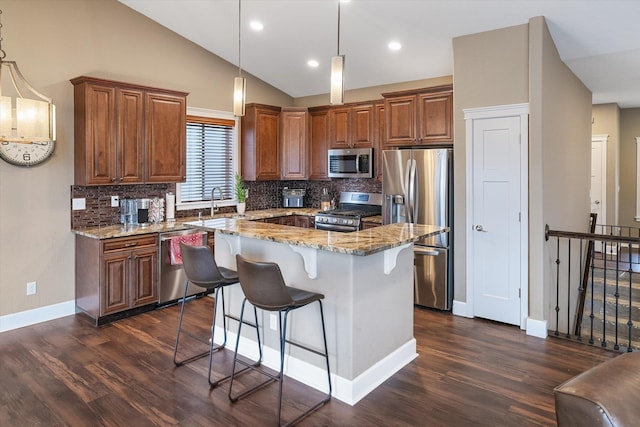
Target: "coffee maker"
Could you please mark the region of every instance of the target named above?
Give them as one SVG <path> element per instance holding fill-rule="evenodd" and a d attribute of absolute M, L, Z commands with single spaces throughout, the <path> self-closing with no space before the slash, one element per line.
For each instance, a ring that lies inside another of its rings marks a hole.
<path fill-rule="evenodd" d="M 151 201 L 151 199 L 145 198 L 139 199 L 120 199 L 120 222 L 125 226 L 146 226 L 149 222 L 149 212 Z"/>

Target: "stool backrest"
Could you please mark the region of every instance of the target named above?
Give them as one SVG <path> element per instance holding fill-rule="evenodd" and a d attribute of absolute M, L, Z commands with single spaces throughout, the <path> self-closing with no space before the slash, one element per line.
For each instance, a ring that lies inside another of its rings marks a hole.
<path fill-rule="evenodd" d="M 243 292 L 248 301 L 253 305 L 264 310 L 275 311 L 281 310 L 294 305 L 294 301 L 288 291 L 278 264 L 271 262 L 257 262 L 248 260 L 240 255 L 236 255 L 237 272 Z"/>
<path fill-rule="evenodd" d="M 183 267 L 186 275 L 189 281 L 194 284 L 201 287 L 208 288 L 213 286 L 225 280 L 218 268 L 211 250 L 208 246 L 196 246 L 180 243 L 180 248 L 182 256 Z"/>

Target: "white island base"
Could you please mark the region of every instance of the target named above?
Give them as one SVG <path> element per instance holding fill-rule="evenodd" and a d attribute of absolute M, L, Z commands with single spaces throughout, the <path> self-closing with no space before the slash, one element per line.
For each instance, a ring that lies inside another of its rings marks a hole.
<path fill-rule="evenodd" d="M 324 311 L 334 397 L 352 406 L 417 356 L 413 328 L 413 243 L 362 256 L 279 243 L 216 232 L 215 258 L 219 265 L 235 269 L 235 255 L 239 253 L 254 261 L 278 262 L 287 285 L 324 294 Z M 307 385 L 326 392 L 326 374 L 322 358 L 288 345 L 284 374 Z M 290 338 L 318 349 L 322 348 L 319 306 L 315 303 L 291 313 L 289 317 Z M 277 331 L 273 329 L 275 315 L 257 310 L 263 343 L 263 365 L 279 370 L 279 344 Z M 258 356 L 254 329 L 246 327 L 242 331 L 239 353 L 256 360 Z M 239 315 L 243 294 L 239 285 L 225 288 L 227 311 L 235 315 Z M 237 323 L 232 321 L 227 347 L 233 350 L 235 346 Z M 216 328 L 216 342 L 222 342 L 222 328 Z M 244 314 L 253 321 L 253 314 L 248 303 Z M 223 325 L 219 318 L 216 325 Z"/>

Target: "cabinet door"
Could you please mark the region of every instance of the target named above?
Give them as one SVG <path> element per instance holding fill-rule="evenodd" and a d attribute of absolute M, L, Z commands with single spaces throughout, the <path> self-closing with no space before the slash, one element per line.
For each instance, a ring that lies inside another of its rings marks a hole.
<path fill-rule="evenodd" d="M 418 120 L 419 126 L 418 133 L 419 143 L 442 142 L 453 142 L 452 121 L 452 111 L 453 97 L 452 93 L 439 93 L 434 94 L 426 94 L 418 95 L 419 109 Z"/>
<path fill-rule="evenodd" d="M 241 144 L 241 169 L 243 179 L 248 181 L 265 180 L 280 180 L 280 108 L 262 105 L 251 104 L 246 106 L 246 115 L 242 118 L 241 129 L 242 133 Z"/>
<path fill-rule="evenodd" d="M 105 185 L 117 183 L 116 160 L 116 135 L 115 126 L 116 104 L 116 91 L 114 87 L 105 86 L 87 83 L 83 83 L 84 87 L 78 89 L 84 92 L 84 105 L 76 105 L 76 132 L 80 132 L 83 138 L 76 140 L 76 168 L 86 171 L 83 177 L 76 175 L 76 182 L 83 182 L 87 185 Z"/>
<path fill-rule="evenodd" d="M 143 163 L 144 153 L 143 149 L 144 121 L 144 113 L 143 92 L 140 90 L 126 89 L 117 89 L 117 131 L 116 146 L 117 182 L 124 184 L 136 184 L 143 183 Z"/>
<path fill-rule="evenodd" d="M 283 110 L 281 114 L 282 122 L 282 179 L 307 179 L 307 174 L 308 152 L 307 147 L 308 125 L 308 114 L 305 108 L 304 110 L 290 111 Z"/>
<path fill-rule="evenodd" d="M 296 216 L 294 215 L 290 216 L 284 216 L 280 218 L 280 224 L 283 225 L 292 226 L 296 226 Z"/>
<path fill-rule="evenodd" d="M 329 114 L 328 109 L 323 109 L 319 110 L 309 110 L 310 122 L 310 156 L 309 179 L 328 179 L 328 167 L 327 163 L 328 159 L 329 121 Z"/>
<path fill-rule="evenodd" d="M 329 140 L 330 148 L 345 148 L 350 146 L 350 135 L 351 131 L 350 112 L 351 108 L 347 107 L 341 108 L 331 108 L 329 111 L 329 130 L 330 128 Z"/>
<path fill-rule="evenodd" d="M 131 306 L 135 307 L 158 302 L 158 253 L 157 248 L 148 248 L 131 251 L 131 262 L 132 266 L 130 287 L 132 292 L 132 299 Z"/>
<path fill-rule="evenodd" d="M 365 105 L 358 105 L 351 108 L 351 119 L 352 123 L 351 128 L 351 136 L 350 138 L 351 146 L 366 148 L 373 147 L 374 135 L 374 108 L 372 104 Z"/>
<path fill-rule="evenodd" d="M 402 96 L 387 98 L 384 105 L 385 113 L 386 138 L 384 146 L 399 146 L 413 144 L 416 142 L 416 95 L 408 95 Z"/>
<path fill-rule="evenodd" d="M 294 216 L 295 222 L 294 226 L 295 225 L 296 227 L 309 228 L 315 228 L 314 217 L 302 215 L 296 215 Z"/>
<path fill-rule="evenodd" d="M 145 142 L 146 148 L 145 181 L 153 183 L 183 182 L 186 178 L 186 98 L 182 96 L 175 96 L 163 93 L 145 92 Z"/>
<path fill-rule="evenodd" d="M 100 314 L 104 315 L 128 309 L 130 305 L 130 294 L 129 290 L 130 274 L 130 251 L 121 251 L 104 255 L 102 259 L 101 289 L 102 293 Z"/>

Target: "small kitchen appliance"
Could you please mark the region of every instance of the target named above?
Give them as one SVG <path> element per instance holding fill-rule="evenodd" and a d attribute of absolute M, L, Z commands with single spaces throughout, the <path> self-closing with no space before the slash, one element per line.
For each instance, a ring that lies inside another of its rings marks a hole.
<path fill-rule="evenodd" d="M 286 187 L 282 191 L 283 197 L 283 207 L 300 207 L 300 208 L 304 206 L 304 197 L 306 193 L 306 189 L 290 189 Z"/>
<path fill-rule="evenodd" d="M 381 215 L 382 209 L 382 194 L 378 193 L 352 192 L 342 192 L 340 196 L 339 208 L 318 212 L 315 216 L 315 225 L 316 229 L 331 231 L 352 232 L 362 229 L 362 218 L 377 215 Z"/>

